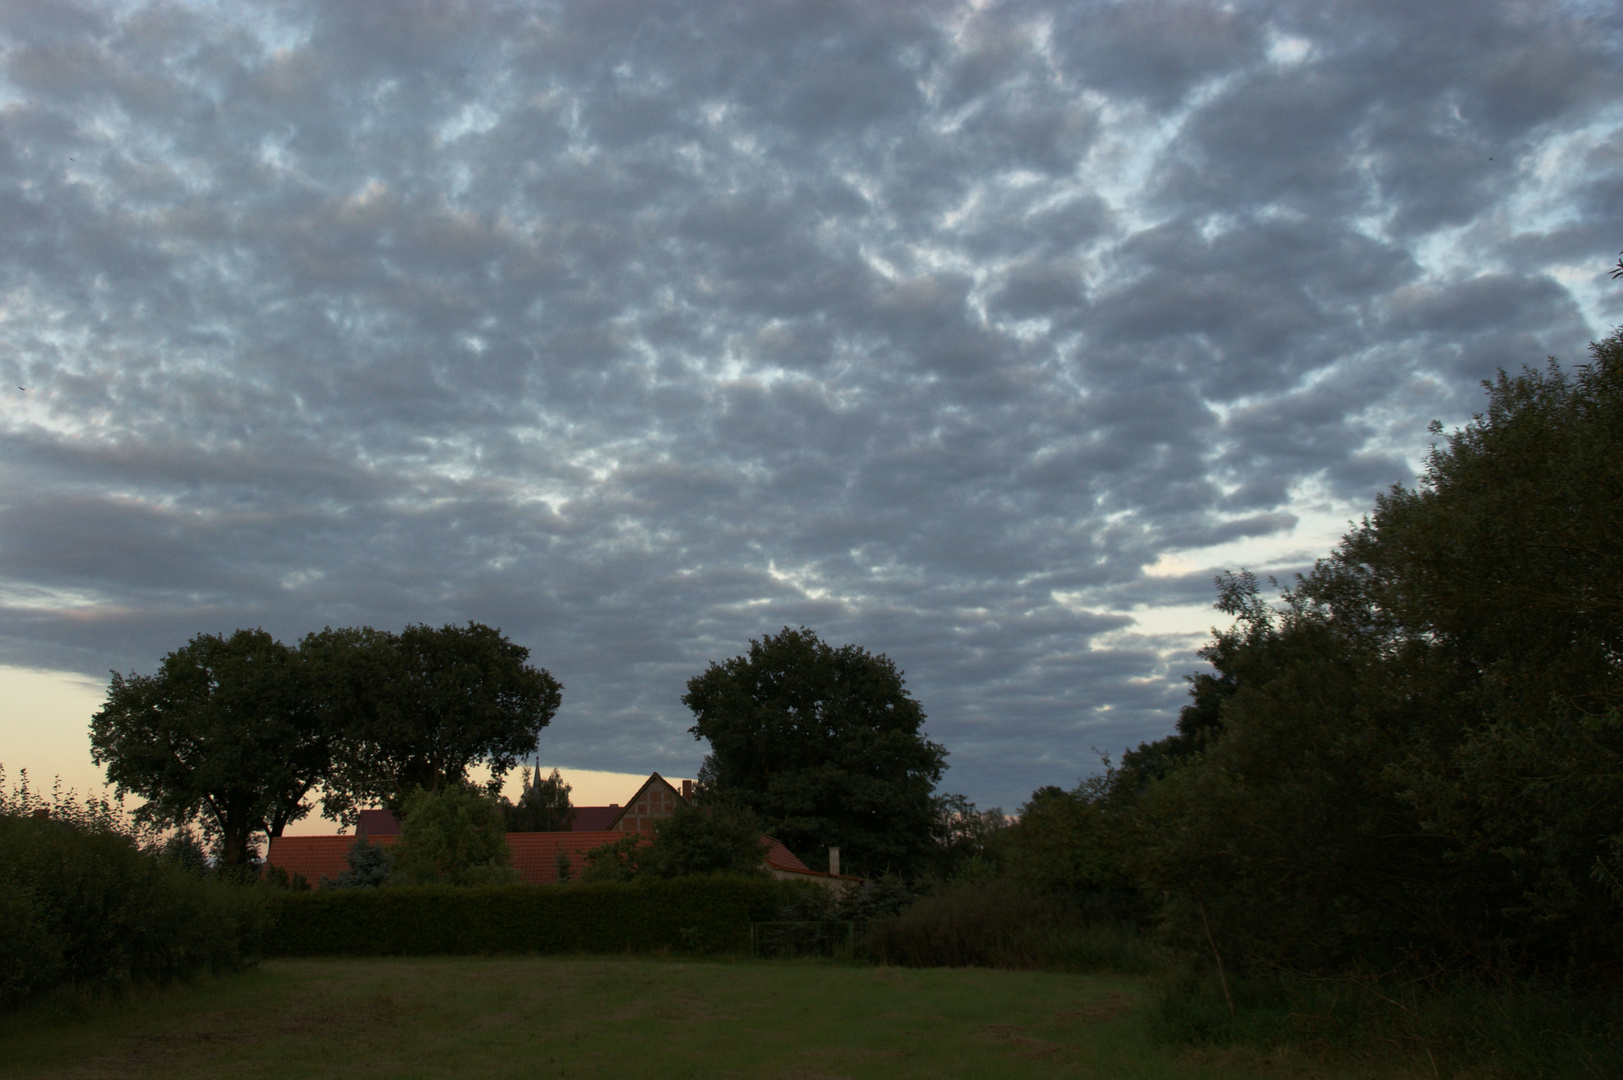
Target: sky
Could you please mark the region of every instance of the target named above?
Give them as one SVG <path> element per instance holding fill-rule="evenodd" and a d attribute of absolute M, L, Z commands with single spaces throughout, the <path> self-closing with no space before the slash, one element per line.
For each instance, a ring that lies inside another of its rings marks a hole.
<path fill-rule="evenodd" d="M 1007 808 L 1171 727 L 1212 625 L 1213 575 L 1242 567 L 1283 577 L 1308 568 L 1393 483 L 1413 484 L 1432 440 L 1427 423 L 1466 423 L 1496 369 L 1585 360 L 1587 345 L 1623 321 L 1623 288 L 1607 276 L 1623 243 L 1623 12 L 1605 2 L 986 2 L 116 3 L 0 3 L 0 765 L 93 786 L 85 729 L 112 672 L 147 672 L 194 635 L 261 626 L 289 643 L 325 626 L 497 625 L 566 688 L 538 756 L 570 771 L 694 776 L 705 751 L 680 700 L 688 679 L 766 634 L 796 625 L 893 659 L 951 757 L 941 789 Z"/>

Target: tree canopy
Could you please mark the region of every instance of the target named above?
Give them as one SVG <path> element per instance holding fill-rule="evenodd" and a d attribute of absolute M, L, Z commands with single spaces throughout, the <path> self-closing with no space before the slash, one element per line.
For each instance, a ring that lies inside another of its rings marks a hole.
<path fill-rule="evenodd" d="M 1141 881 L 1171 899 L 1169 926 L 1195 940 L 1207 918 L 1224 949 L 1265 968 L 1424 965 L 1488 974 L 1601 972 L 1623 959 L 1623 593 L 1623 337 L 1621 332 L 1592 347 L 1592 362 L 1568 373 L 1553 363 L 1487 383 L 1487 410 L 1434 447 L 1419 485 L 1382 495 L 1368 518 L 1271 606 L 1248 575 L 1226 578 L 1221 604 L 1239 618 L 1205 651 L 1215 673 L 1196 677 L 1177 735 L 1132 753 L 1099 806 L 1129 807 L 1115 824 L 1134 835 Z"/>
<path fill-rule="evenodd" d="M 227 865 L 242 866 L 252 857 L 251 838 L 256 832 L 276 836 L 311 809 L 305 797 L 328 775 L 334 733 L 314 703 L 297 653 L 261 630 L 241 630 L 227 636 L 201 634 L 165 657 L 153 676 L 112 674 L 106 702 L 91 720 L 92 755 L 120 794 L 134 794 L 148 800 L 136 813 L 137 819 L 161 826 L 183 825 L 200 818 Z"/>
<path fill-rule="evenodd" d="M 433 791 L 464 784 L 471 765 L 489 765 L 496 786 L 522 755 L 530 753 L 560 703 L 561 687 L 546 671 L 528 665 L 528 651 L 486 625 L 407 627 L 400 635 L 363 626 L 311 633 L 294 650 L 260 630 L 238 630 L 229 637 L 201 634 L 165 657 L 154 675 L 112 675 L 106 702 L 91 722 L 93 757 L 120 793 L 144 797 L 137 819 L 158 826 L 184 826 L 198 819 L 230 867 L 250 862 L 254 834 L 275 835 L 310 811 L 309 795 L 322 788 L 324 813 L 353 825 L 358 807 L 374 801 L 401 812 L 409 795 L 419 788 Z"/>
<path fill-rule="evenodd" d="M 510 641 L 497 629 L 471 622 L 464 626 L 409 625 L 399 634 L 364 627 L 326 630 L 306 637 L 299 648 L 309 661 L 322 708 L 331 716 L 338 735 L 325 812 L 348 822 L 360 806 L 371 801 L 400 812 L 413 789 L 435 791 L 464 782 L 472 764 L 485 764 L 492 770 L 492 791 L 521 758 L 535 750 L 539 733 L 550 721 L 560 704 L 562 687 L 546 670 L 528 665 L 529 650 Z"/>
<path fill-rule="evenodd" d="M 905 690 L 902 674 L 889 659 L 851 644 L 833 648 L 803 626 L 751 641 L 748 653 L 712 665 L 689 681 L 683 700 L 696 717 L 691 733 L 712 748 L 700 772 L 701 797 L 707 801 L 744 807 L 758 815 L 766 831 L 806 858 L 814 859 L 827 846 L 839 846 L 849 870 L 859 874 L 914 870 L 930 857 L 936 820 L 933 792 L 943 770 L 946 750 L 922 735 L 923 710 Z"/>

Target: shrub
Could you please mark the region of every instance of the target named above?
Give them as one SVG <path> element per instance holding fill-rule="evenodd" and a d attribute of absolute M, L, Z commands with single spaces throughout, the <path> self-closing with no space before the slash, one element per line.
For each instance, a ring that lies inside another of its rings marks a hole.
<path fill-rule="evenodd" d="M 651 951 L 666 948 L 692 952 L 747 951 L 750 922 L 771 920 L 804 886 L 765 878 L 714 876 L 545 886 L 501 885 L 464 888 L 417 886 L 281 894 L 276 900 L 276 921 L 266 937 L 267 952 L 284 956 L 341 955 L 402 955 Z"/>
<path fill-rule="evenodd" d="M 893 917 L 873 920 L 862 939 L 862 952 L 877 960 L 911 966 L 971 966 L 1148 972 L 1156 967 L 1148 947 L 1131 923 L 1087 918 L 1073 904 L 1023 888 L 1007 879 L 989 878 L 951 885 L 922 897 Z"/>
<path fill-rule="evenodd" d="M 17 814 L 15 797 L 0 808 L 0 1005 L 13 1008 L 59 993 L 86 993 L 137 983 L 161 984 L 202 969 L 233 969 L 252 960 L 262 915 L 262 893 L 232 887 L 171 860 L 145 852 L 129 837 L 112 828 L 106 815 L 67 805 L 61 817 Z"/>
<path fill-rule="evenodd" d="M 335 878 L 329 879 L 323 875 L 318 887 L 325 889 L 352 888 L 375 888 L 388 882 L 393 872 L 393 859 L 388 848 L 374 844 L 363 834 L 346 851 L 346 861 L 351 869 Z"/>
<path fill-rule="evenodd" d="M 418 790 L 406 799 L 400 837 L 392 853 L 395 869 L 402 881 L 417 884 L 440 883 L 454 885 L 485 883 L 510 877 L 499 872 L 511 864 L 501 813 L 495 801 L 477 789 L 455 784 L 435 792 Z"/>

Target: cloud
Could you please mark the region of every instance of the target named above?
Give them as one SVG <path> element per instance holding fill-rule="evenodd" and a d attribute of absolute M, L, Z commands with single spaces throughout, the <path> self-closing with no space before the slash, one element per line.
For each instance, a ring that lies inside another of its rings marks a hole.
<path fill-rule="evenodd" d="M 0 660 L 85 672 L 144 670 L 195 633 L 260 624 L 287 639 L 330 625 L 479 620 L 502 626 L 567 686 L 546 754 L 576 767 L 691 773 L 702 753 L 678 700 L 686 679 L 763 633 L 799 623 L 896 658 L 953 757 L 949 787 L 1007 806 L 1172 723 L 1206 618 L 1178 633 L 1142 629 L 1139 616 L 1209 599 L 1209 573 L 1145 574 L 1166 552 L 1241 551 L 1250 565 L 1297 569 L 1390 483 L 1412 481 L 1432 418 L 1463 421 L 1495 366 L 1579 359 L 1620 307 L 1604 277 L 1623 233 L 1617 22 L 1574 3 L 1426 9 L 1186 3 L 778 4 L 21 5 L 0 19 L 0 377 L 0 453 Z"/>

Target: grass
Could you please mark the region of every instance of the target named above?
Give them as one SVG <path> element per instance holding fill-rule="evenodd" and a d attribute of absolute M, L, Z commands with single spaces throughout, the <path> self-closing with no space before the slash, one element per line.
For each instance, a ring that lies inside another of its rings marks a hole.
<path fill-rule="evenodd" d="M 802 962 L 692 962 L 669 958 L 281 959 L 242 975 L 202 980 L 67 1016 L 28 1015 L 0 1020 L 0 1078 L 25 1077 L 396 1077 L 707 1078 L 1047 1078 L 1234 1080 L 1258 1077 L 1331 1076 L 1291 1061 L 1237 1053 L 1186 1052 L 1151 1041 L 1153 990 L 1135 978 L 979 969 L 902 969 Z"/>

